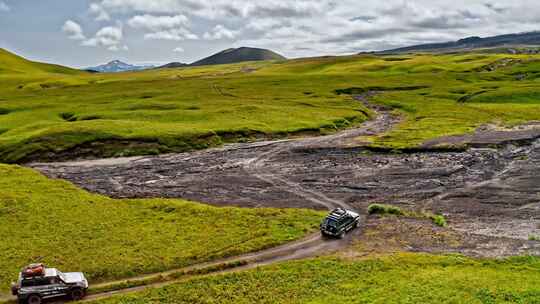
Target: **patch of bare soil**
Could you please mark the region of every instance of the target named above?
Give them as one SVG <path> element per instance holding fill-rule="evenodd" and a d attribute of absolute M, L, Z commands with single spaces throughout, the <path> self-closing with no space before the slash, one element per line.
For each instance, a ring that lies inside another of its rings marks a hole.
<path fill-rule="evenodd" d="M 389 254 L 403 252 L 422 252 L 438 254 L 458 253 L 476 257 L 500 257 L 520 254 L 530 254 L 535 242 L 524 242 L 510 238 L 485 236 L 481 234 L 462 232 L 434 225 L 428 220 L 394 217 L 396 216 L 386 216 L 384 217 L 370 217 L 363 225 L 364 232 L 360 236 L 356 245 L 340 251 L 340 255 L 347 258 L 370 257 L 381 254 Z"/>
<path fill-rule="evenodd" d="M 494 147 L 502 147 L 510 143 L 513 144 L 528 144 L 540 138 L 540 122 L 534 122 L 528 124 L 522 125 L 512 128 L 507 128 L 491 125 L 481 126 L 476 132 L 472 134 L 451 136 L 443 137 L 427 141 L 420 147 L 427 149 L 441 147 L 471 147 L 475 148 Z"/>
<path fill-rule="evenodd" d="M 118 198 L 164 197 L 169 198 L 184 198 L 220 206 L 316 208 L 323 209 L 342 207 L 354 209 L 364 214 L 369 204 L 376 202 L 392 204 L 411 210 L 426 210 L 444 214 L 450 223 L 450 229 L 433 228 L 431 223 L 403 220 L 397 225 L 389 225 L 384 221 L 367 221 L 367 233 L 355 236 L 368 246 L 372 246 L 368 231 L 375 231 L 381 240 L 396 240 L 396 248 L 433 252 L 458 252 L 475 256 L 503 256 L 519 254 L 540 254 L 540 243 L 527 240 L 540 234 L 540 142 L 537 128 L 522 130 L 484 130 L 471 137 L 451 137 L 427 143 L 425 147 L 467 141 L 471 148 L 458 152 L 422 152 L 406 154 L 371 153 L 354 139 L 386 132 L 400 120 L 384 108 L 372 108 L 380 115 L 359 128 L 321 137 L 233 145 L 198 152 L 146 157 L 30 165 L 50 177 L 67 179 L 90 191 Z M 357 100 L 365 101 L 361 95 Z"/>

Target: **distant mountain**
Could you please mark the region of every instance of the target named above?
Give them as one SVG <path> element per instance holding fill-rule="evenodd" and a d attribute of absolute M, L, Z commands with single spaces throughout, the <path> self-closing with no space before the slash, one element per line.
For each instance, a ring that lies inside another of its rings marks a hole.
<path fill-rule="evenodd" d="M 74 75 L 79 74 L 83 74 L 84 72 L 79 70 L 73 69 L 59 65 L 35 62 L 28 60 L 10 52 L 1 48 L 0 49 L 0 74 L 10 74 L 15 73 L 19 74 L 22 73 L 27 74 L 44 73 L 67 74 Z"/>
<path fill-rule="evenodd" d="M 106 64 L 93 67 L 86 68 L 85 70 L 93 72 L 108 73 L 124 72 L 131 71 L 137 71 L 149 69 L 154 68 L 154 66 L 137 66 L 129 64 L 123 62 L 118 60 L 114 60 Z"/>
<path fill-rule="evenodd" d="M 198 61 L 191 64 L 191 66 L 213 65 L 220 64 L 226 64 L 250 61 L 278 60 L 285 60 L 286 58 L 272 51 L 264 49 L 254 48 L 242 47 L 234 49 L 234 48 L 225 50 L 213 55 Z"/>
<path fill-rule="evenodd" d="M 449 51 L 467 49 L 490 48 L 501 47 L 537 46 L 540 46 L 540 32 L 529 32 L 527 33 L 509 34 L 482 38 L 475 36 L 462 39 L 457 41 L 451 42 L 437 43 L 417 45 L 383 51 L 378 53 L 393 53 L 416 52 L 424 51 L 428 52 L 445 51 Z"/>
<path fill-rule="evenodd" d="M 178 62 L 173 62 L 157 67 L 160 68 L 178 68 L 185 67 L 189 66 L 189 64 Z"/>

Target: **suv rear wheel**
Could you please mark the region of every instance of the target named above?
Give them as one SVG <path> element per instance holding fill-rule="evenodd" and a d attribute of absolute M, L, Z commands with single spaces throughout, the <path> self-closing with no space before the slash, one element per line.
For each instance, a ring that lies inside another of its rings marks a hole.
<path fill-rule="evenodd" d="M 30 295 L 27 299 L 27 303 L 30 304 L 41 304 L 42 302 L 42 300 L 40 296 L 38 295 Z"/>
<path fill-rule="evenodd" d="M 73 289 L 70 293 L 70 298 L 75 301 L 83 299 L 85 295 L 85 293 L 82 289 L 78 288 L 77 289 Z"/>

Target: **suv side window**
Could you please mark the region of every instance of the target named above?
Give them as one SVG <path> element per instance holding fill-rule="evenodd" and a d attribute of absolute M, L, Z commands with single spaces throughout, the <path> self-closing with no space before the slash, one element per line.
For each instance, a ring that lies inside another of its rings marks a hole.
<path fill-rule="evenodd" d="M 342 220 L 342 225 L 345 226 L 349 225 L 351 221 L 350 216 L 346 215 L 348 216 L 344 216 Z"/>
<path fill-rule="evenodd" d="M 22 287 L 32 287 L 49 285 L 50 284 L 48 279 L 47 278 L 43 278 L 38 277 L 31 279 L 22 281 L 21 284 Z"/>

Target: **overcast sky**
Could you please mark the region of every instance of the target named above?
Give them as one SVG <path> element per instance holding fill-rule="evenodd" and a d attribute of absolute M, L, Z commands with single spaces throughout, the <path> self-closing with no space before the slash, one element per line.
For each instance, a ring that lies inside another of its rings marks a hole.
<path fill-rule="evenodd" d="M 526 0 L 503 1 L 499 0 L 277 0 L 256 1 L 240 0 L 32 0 L 0 0 L 0 46 L 34 60 L 52 62 L 75 67 L 87 67 L 117 59 L 133 63 L 165 63 L 173 61 L 191 62 L 226 48 L 244 46 L 269 48 L 288 57 L 347 54 L 363 51 L 379 50 L 421 43 L 454 40 L 473 35 L 482 36 L 540 30 L 540 1 Z"/>

